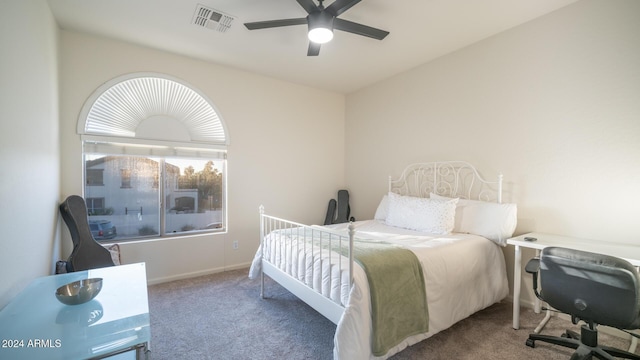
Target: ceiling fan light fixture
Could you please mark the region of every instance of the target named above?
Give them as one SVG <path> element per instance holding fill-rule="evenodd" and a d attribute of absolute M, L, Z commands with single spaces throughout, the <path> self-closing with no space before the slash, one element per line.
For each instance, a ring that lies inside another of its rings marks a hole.
<path fill-rule="evenodd" d="M 333 27 L 334 17 L 327 12 L 323 11 L 309 14 L 307 18 L 308 26 L 308 37 L 311 42 L 322 44 L 326 43 L 332 40 L 333 36 Z"/>
<path fill-rule="evenodd" d="M 310 29 L 308 33 L 308 36 L 309 40 L 315 43 L 323 44 L 328 42 L 332 40 L 333 36 L 333 32 L 331 29 L 327 28 L 317 27 L 319 28 Z"/>

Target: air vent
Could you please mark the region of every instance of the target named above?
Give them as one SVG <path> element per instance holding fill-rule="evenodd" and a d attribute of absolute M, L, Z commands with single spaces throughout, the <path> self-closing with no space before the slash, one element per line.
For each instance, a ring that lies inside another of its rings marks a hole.
<path fill-rule="evenodd" d="M 234 19 L 231 15 L 225 14 L 217 10 L 212 9 L 200 4 L 198 4 L 196 8 L 192 23 L 199 26 L 209 29 L 224 33 L 230 28 Z"/>

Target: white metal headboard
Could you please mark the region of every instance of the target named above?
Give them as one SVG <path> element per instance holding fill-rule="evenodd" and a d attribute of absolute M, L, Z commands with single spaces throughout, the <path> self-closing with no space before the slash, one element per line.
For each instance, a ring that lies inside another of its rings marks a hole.
<path fill-rule="evenodd" d="M 502 203 L 502 174 L 498 175 L 497 181 L 487 181 L 481 177 L 475 167 L 464 161 L 448 161 L 443 162 L 418 163 L 407 166 L 399 178 L 394 180 L 389 176 L 389 192 L 393 192 L 401 195 L 421 197 L 429 197 L 430 193 L 445 196 Z"/>

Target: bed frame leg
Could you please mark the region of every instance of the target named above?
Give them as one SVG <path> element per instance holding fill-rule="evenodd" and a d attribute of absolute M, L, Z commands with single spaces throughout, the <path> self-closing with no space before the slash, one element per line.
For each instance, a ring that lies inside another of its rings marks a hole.
<path fill-rule="evenodd" d="M 264 231 L 265 227 L 264 212 L 264 206 L 260 204 L 259 208 L 260 220 L 260 240 L 261 248 L 265 249 L 264 248 L 264 238 L 265 234 Z M 260 274 L 261 282 L 260 295 L 261 299 L 264 299 L 264 265 L 261 264 Z"/>
<path fill-rule="evenodd" d="M 260 295 L 261 299 L 264 299 L 264 273 L 265 272 L 261 271 L 261 282 Z"/>

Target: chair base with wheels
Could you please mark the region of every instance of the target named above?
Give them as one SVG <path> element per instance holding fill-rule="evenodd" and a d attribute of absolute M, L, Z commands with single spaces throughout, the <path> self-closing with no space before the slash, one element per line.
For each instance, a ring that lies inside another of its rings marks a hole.
<path fill-rule="evenodd" d="M 609 360 L 613 360 L 614 357 L 628 359 L 640 360 L 640 356 L 623 350 L 605 346 L 598 346 L 598 333 L 596 329 L 592 329 L 587 325 L 581 325 L 581 334 L 568 330 L 559 337 L 539 334 L 530 334 L 526 342 L 526 345 L 533 348 L 535 347 L 535 341 L 540 341 L 552 344 L 571 348 L 576 350 L 570 359 L 573 360 L 585 360 L 595 358 Z"/>

